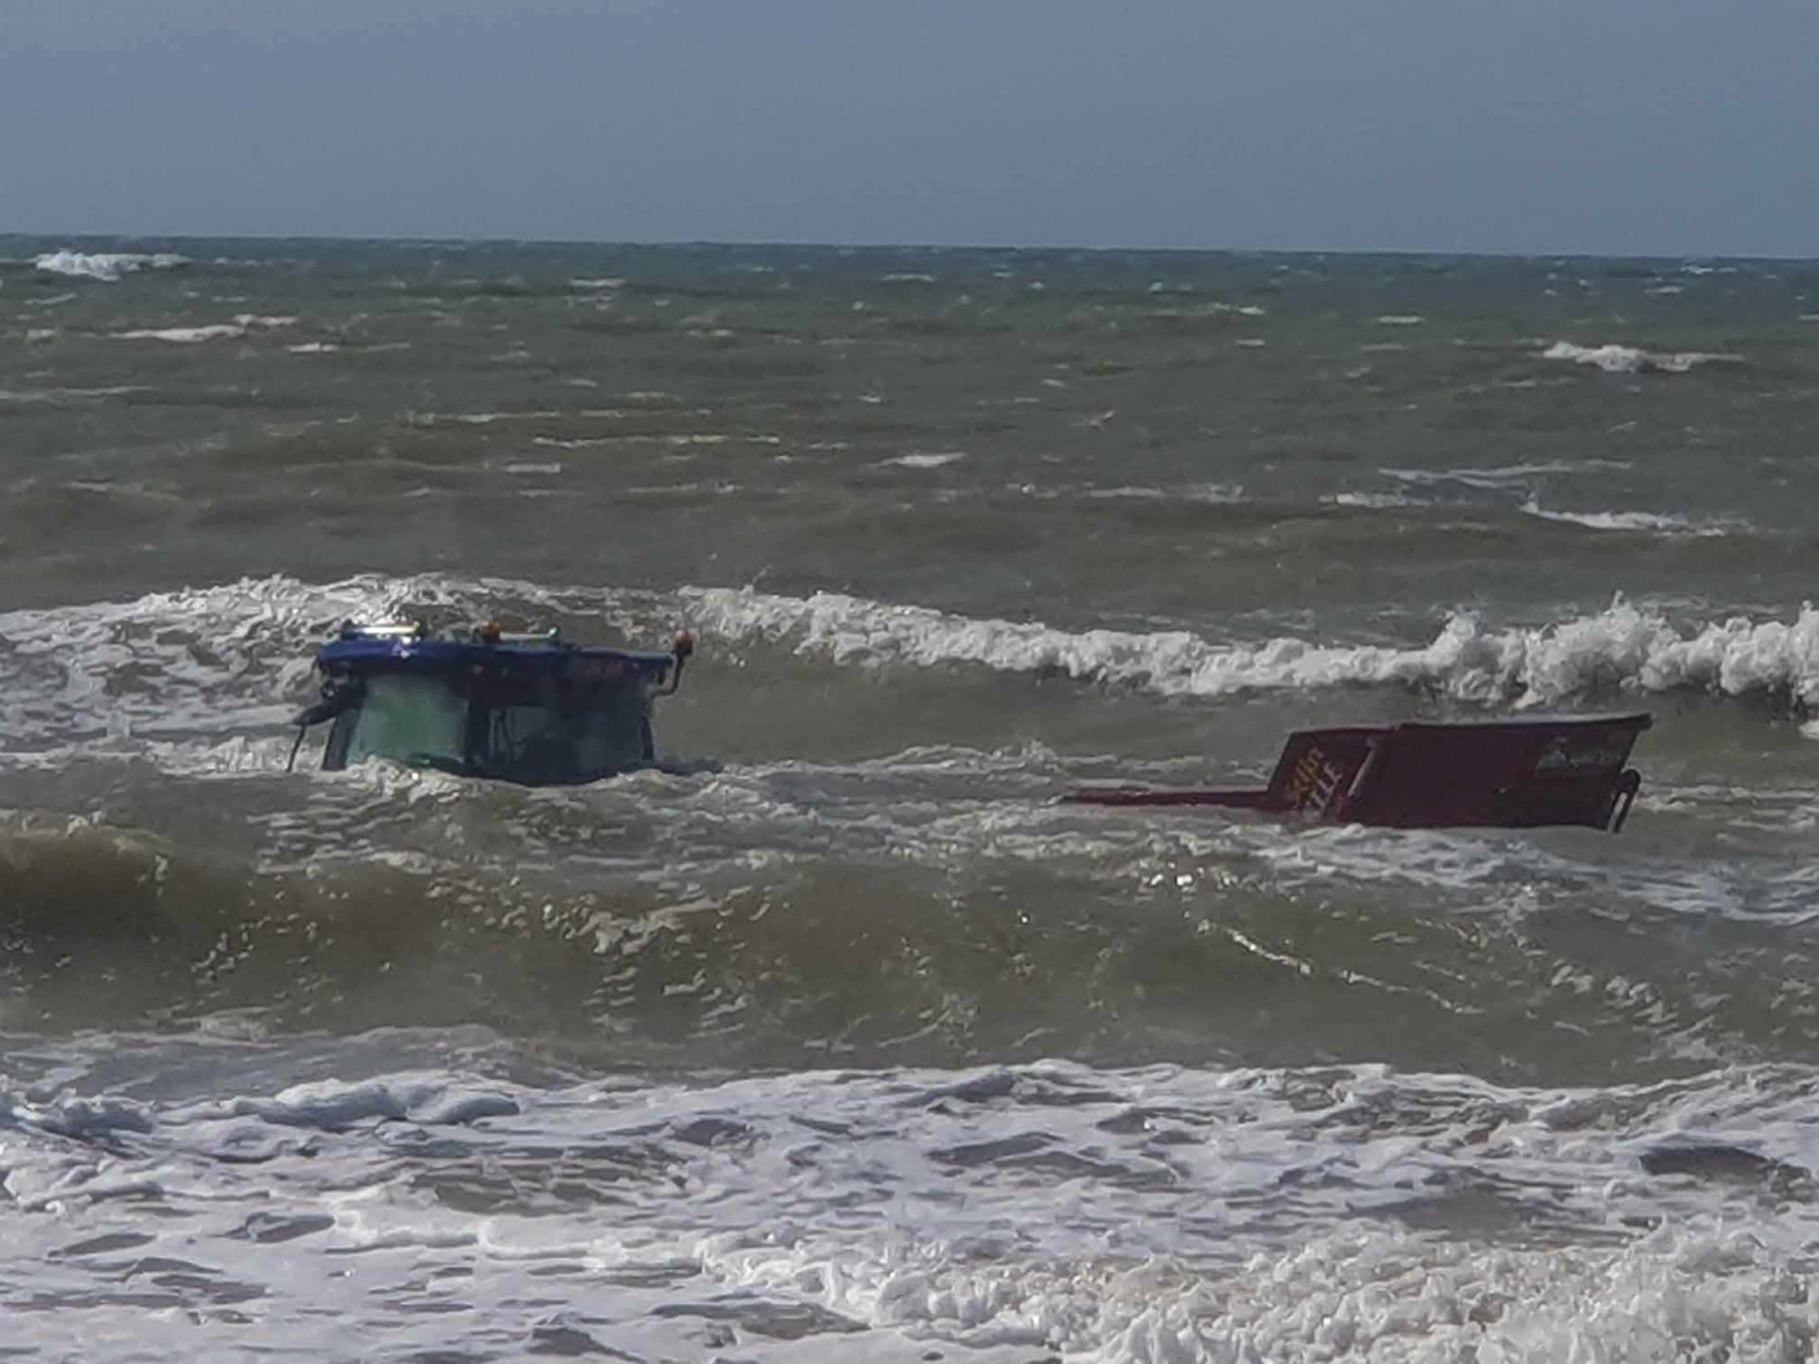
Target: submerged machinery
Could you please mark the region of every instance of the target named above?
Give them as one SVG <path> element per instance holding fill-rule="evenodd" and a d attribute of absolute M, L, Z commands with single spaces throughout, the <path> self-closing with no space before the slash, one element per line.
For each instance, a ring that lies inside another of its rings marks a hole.
<path fill-rule="evenodd" d="M 562 639 L 557 631 L 509 635 L 494 624 L 480 625 L 467 637 L 435 637 L 421 624 L 358 625 L 350 622 L 316 656 L 322 679 L 322 699 L 298 716 L 299 733 L 292 760 L 309 728 L 330 723 L 321 766 L 334 771 L 373 756 L 452 773 L 532 785 L 573 784 L 657 765 L 651 719 L 654 699 L 674 693 L 693 648 L 692 635 L 678 634 L 669 652 L 583 647 Z"/>
<path fill-rule="evenodd" d="M 534 786 L 582 783 L 659 765 L 652 728 L 653 702 L 676 691 L 695 641 L 682 631 L 667 652 L 579 646 L 557 633 L 509 634 L 490 623 L 463 636 L 436 637 L 420 624 L 357 625 L 351 622 L 317 652 L 322 698 L 299 716 L 293 762 L 309 728 L 330 724 L 321 767 L 334 771 L 369 758 Z M 1640 787 L 1640 776 L 1626 763 L 1652 716 L 1637 712 L 1597 716 L 1549 716 L 1308 729 L 1291 734 L 1265 787 L 1168 789 L 1125 785 L 1084 787 L 1061 797 L 1067 804 L 1135 808 L 1202 807 L 1247 810 L 1267 815 L 1404 828 L 1575 825 L 1618 831 Z"/>

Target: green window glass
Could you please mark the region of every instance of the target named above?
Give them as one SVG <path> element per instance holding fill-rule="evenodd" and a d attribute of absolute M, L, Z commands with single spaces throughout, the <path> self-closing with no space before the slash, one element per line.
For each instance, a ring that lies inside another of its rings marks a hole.
<path fill-rule="evenodd" d="M 464 764 L 466 700 L 442 679 L 396 675 L 371 677 L 348 743 L 347 762 L 354 763 L 368 757 L 383 757 L 411 765 Z"/>

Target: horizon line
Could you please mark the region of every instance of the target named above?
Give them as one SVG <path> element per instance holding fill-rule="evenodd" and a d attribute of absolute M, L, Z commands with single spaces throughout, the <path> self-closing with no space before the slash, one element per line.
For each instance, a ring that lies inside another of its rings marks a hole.
<path fill-rule="evenodd" d="M 1808 262 L 1819 261 L 1819 256 L 1753 251 L 1723 252 L 1603 251 L 1471 248 L 1466 249 L 1372 246 L 1325 247 L 1297 246 L 1084 244 L 1065 242 L 1020 243 L 994 242 L 839 241 L 786 238 L 719 239 L 690 237 L 598 238 L 557 235 L 481 235 L 237 232 L 214 234 L 191 232 L 40 231 L 0 229 L 0 239 L 136 242 L 300 242 L 472 246 L 480 245 L 523 246 L 836 250 L 840 251 L 1069 252 L 1104 254 L 1290 256 L 1441 257 L 1459 259 L 1522 260 L 1557 259 Z"/>

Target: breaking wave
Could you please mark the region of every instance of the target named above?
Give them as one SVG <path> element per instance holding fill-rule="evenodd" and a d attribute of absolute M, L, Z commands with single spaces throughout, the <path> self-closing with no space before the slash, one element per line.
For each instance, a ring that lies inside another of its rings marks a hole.
<path fill-rule="evenodd" d="M 1619 600 L 1602 613 L 1542 627 L 1492 629 L 1467 613 L 1452 616 L 1428 645 L 1417 647 L 1316 643 L 1286 637 L 1251 643 L 1214 643 L 1190 632 L 1063 631 L 1039 624 L 972 618 L 829 593 L 797 598 L 726 589 L 685 590 L 698 625 L 725 635 L 788 642 L 800 653 L 827 655 L 840 663 L 927 666 L 966 662 L 1004 671 L 1062 675 L 1077 680 L 1139 686 L 1170 695 L 1215 696 L 1350 685 L 1399 685 L 1431 688 L 1462 702 L 1544 704 L 1618 691 L 1701 690 L 1725 696 L 1768 695 L 1804 706 L 1819 703 L 1819 611 L 1804 606 L 1791 624 L 1738 617 L 1682 628 L 1661 612 Z"/>
<path fill-rule="evenodd" d="M 1700 365 L 1715 363 L 1743 363 L 1743 356 L 1732 353 L 1683 352 L 1658 353 L 1612 343 L 1594 347 L 1585 347 L 1565 341 L 1556 341 L 1543 352 L 1543 359 L 1568 361 L 1593 366 L 1612 374 L 1662 373 L 1683 374 Z"/>
<path fill-rule="evenodd" d="M 1401 687 L 1425 690 L 1463 704 L 1537 706 L 1629 694 L 1683 691 L 1763 699 L 1799 710 L 1819 707 L 1819 609 L 1805 605 L 1788 621 L 1755 618 L 1689 619 L 1619 599 L 1602 612 L 1539 626 L 1494 626 L 1467 612 L 1448 617 L 1428 643 L 1416 645 L 1313 641 L 1287 636 L 1251 641 L 1213 640 L 1193 631 L 1065 630 L 1034 622 L 972 617 L 832 593 L 797 598 L 742 589 L 691 587 L 674 594 L 423 575 L 401 579 L 370 575 L 322 585 L 278 576 L 150 595 L 134 600 L 0 613 L 0 684 L 15 701 L 0 716 L 0 745 L 22 750 L 76 741 L 200 733 L 223 737 L 275 729 L 307 690 L 312 650 L 344 621 L 425 617 L 446 625 L 501 612 L 528 625 L 556 621 L 584 638 L 642 638 L 681 623 L 728 642 L 757 643 L 840 666 L 934 668 L 958 665 L 1204 698 L 1341 687 Z"/>
<path fill-rule="evenodd" d="M 65 249 L 40 255 L 34 261 L 34 267 L 40 274 L 102 282 L 118 282 L 126 275 L 145 270 L 173 269 L 190 263 L 186 257 L 168 253 L 143 254 L 137 253 L 86 253 Z"/>

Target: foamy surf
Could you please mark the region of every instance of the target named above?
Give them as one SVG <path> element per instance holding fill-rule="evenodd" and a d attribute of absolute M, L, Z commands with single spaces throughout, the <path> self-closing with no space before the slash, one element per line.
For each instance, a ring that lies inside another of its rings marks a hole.
<path fill-rule="evenodd" d="M 1803 1183 L 1805 1089 L 1774 1070 L 1708 1071 L 1675 1085 L 1537 1091 L 1363 1065 L 1271 1069 L 1100 1069 L 1064 1062 L 944 1070 L 814 1071 L 692 1084 L 636 1079 L 531 1087 L 460 1068 L 463 1049 L 508 1068 L 530 1061 L 469 1030 L 441 1044 L 414 1032 L 316 1043 L 309 1061 L 366 1075 L 233 1092 L 244 1046 L 191 1039 L 144 1088 L 178 1095 L 144 1100 L 78 1085 L 108 1063 L 73 1046 L 54 1058 L 61 1085 L 0 1091 L 14 1210 L 40 1215 L 18 1225 L 5 1259 L 55 1277 L 59 1311 L 17 1313 L 16 1345 L 51 1348 L 71 1336 L 191 1345 L 201 1320 L 213 1340 L 253 1352 L 303 1348 L 328 1359 L 350 1347 L 347 1314 L 321 1310 L 349 1265 L 392 1292 L 359 1291 L 358 1325 L 421 1358 L 498 1345 L 504 1357 L 690 1358 L 1020 1364 L 1043 1352 L 1116 1364 L 1206 1364 L 1250 1360 L 1795 1360 L 1819 1329 L 1802 1270 L 1814 1226 Z M 416 1071 L 374 1064 L 400 1047 L 434 1060 Z M 224 1072 L 217 1092 L 196 1094 L 197 1076 Z"/>

